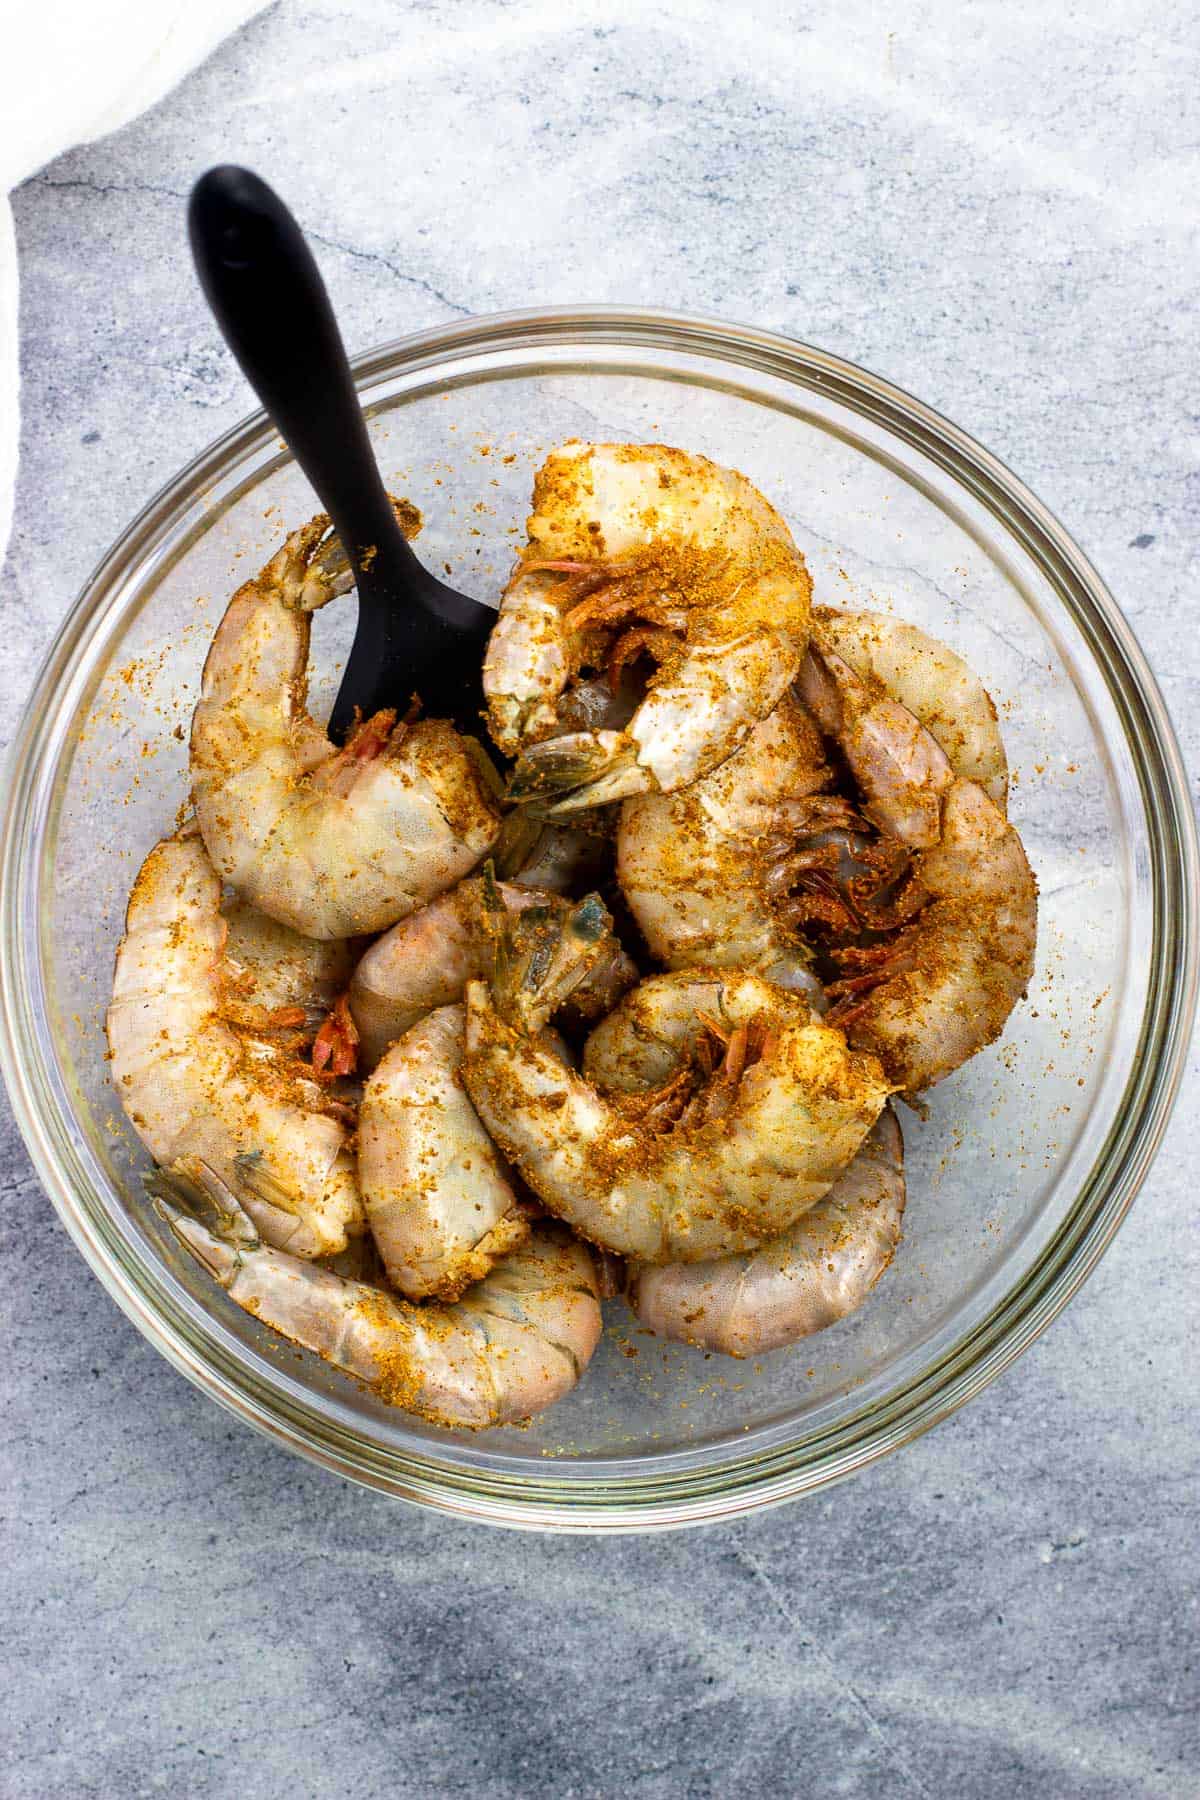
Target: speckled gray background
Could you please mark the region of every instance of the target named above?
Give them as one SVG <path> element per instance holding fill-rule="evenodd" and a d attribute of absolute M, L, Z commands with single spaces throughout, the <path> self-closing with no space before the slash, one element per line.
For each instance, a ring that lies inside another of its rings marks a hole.
<path fill-rule="evenodd" d="M 5 1622 L 0 1793 L 21 1800 L 148 1795 L 287 1796 L 834 1794 L 858 1797 L 1192 1796 L 1200 1785 L 1194 1658 L 1196 1225 L 1195 1075 L 1137 1209 L 1094 1280 L 1032 1352 L 961 1416 L 827 1499 L 700 1533 L 615 1542 L 526 1538 L 453 1525 L 345 1487 L 236 1427 L 156 1357 L 100 1290 L 55 1222 L 6 1115 L 0 1147 L 6 1355 L 2 1358 Z M 1109 579 L 1154 662 L 1193 764 L 1197 750 L 1195 208 L 1200 78 L 1195 6 L 1047 2 L 1022 18 L 1009 4 L 779 5 L 452 0 L 285 0 L 245 30 L 151 115 L 107 142 L 62 158 L 15 197 L 23 282 L 24 428 L 16 530 L 4 581 L 0 724 L 7 737 L 36 664 L 79 582 L 125 521 L 172 470 L 248 409 L 248 396 L 204 311 L 182 251 L 181 199 L 207 163 L 244 159 L 281 184 L 312 231 L 353 347 L 463 313 L 548 301 L 619 299 L 723 313 L 803 336 L 889 375 L 963 424 L 1014 466 L 1072 529 Z"/>

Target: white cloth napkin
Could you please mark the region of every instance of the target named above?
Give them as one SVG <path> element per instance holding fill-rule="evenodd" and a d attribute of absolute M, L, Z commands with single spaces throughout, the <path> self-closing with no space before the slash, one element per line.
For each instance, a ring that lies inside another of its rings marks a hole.
<path fill-rule="evenodd" d="M 152 105 L 213 51 L 222 38 L 261 9 L 266 0 L 13 0 L 0 6 L 0 42 L 4 91 L 0 109 L 0 559 L 2 563 L 11 527 L 19 432 L 17 258 L 12 213 L 7 197 L 13 188 L 64 150 L 116 130 Z"/>

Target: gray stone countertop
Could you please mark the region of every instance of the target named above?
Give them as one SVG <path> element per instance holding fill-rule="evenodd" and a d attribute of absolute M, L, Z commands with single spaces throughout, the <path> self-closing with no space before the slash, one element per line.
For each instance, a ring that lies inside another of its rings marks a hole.
<path fill-rule="evenodd" d="M 109 1301 L 55 1221 L 6 1114 L 0 1153 L 8 1355 L 3 1358 L 5 1662 L 0 1792 L 16 1800 L 180 1794 L 274 1800 L 274 1796 L 814 1794 L 990 1800 L 1195 1794 L 1200 1778 L 1195 1675 L 1196 1072 L 1136 1208 L 1093 1280 L 1034 1349 L 964 1412 L 893 1459 L 817 1501 L 700 1532 L 618 1541 L 534 1538 L 459 1526 L 342 1485 L 237 1426 L 164 1364 Z M 1017 470 L 1070 528 L 1110 581 L 1155 666 L 1193 766 L 1197 765 L 1196 214 L 1199 73 L 1194 14 L 1185 6 L 947 4 L 767 3 L 457 0 L 284 0 L 246 28 L 152 113 L 111 139 L 63 157 L 15 196 L 22 278 L 23 438 L 16 527 L 4 579 L 0 722 L 6 737 L 51 634 L 99 553 L 165 477 L 248 409 L 248 395 L 206 314 L 183 257 L 180 202 L 212 161 L 244 160 L 278 181 L 312 229 L 348 339 L 356 348 L 457 315 L 550 301 L 621 300 L 723 314 L 804 337 L 886 374 L 966 427 Z"/>

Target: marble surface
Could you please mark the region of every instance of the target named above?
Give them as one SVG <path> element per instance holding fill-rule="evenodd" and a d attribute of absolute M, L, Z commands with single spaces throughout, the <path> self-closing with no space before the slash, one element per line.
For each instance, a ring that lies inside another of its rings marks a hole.
<path fill-rule="evenodd" d="M 625 1541 L 546 1540 L 459 1527 L 344 1486 L 237 1427 L 157 1358 L 87 1272 L 50 1213 L 7 1113 L 0 1125 L 0 1198 L 9 1350 L 2 1369 L 5 1609 L 1 1794 L 20 1800 L 185 1793 L 253 1800 L 304 1795 L 719 1796 L 737 1791 L 985 1799 L 1192 1795 L 1200 1778 L 1194 1665 L 1196 1194 L 1191 1143 L 1200 1079 L 1195 1071 L 1131 1220 L 1088 1287 L 1034 1349 L 970 1408 L 902 1454 L 822 1499 L 721 1529 Z M 565 9 L 492 0 L 285 0 L 253 23 L 147 117 L 105 142 L 62 158 L 14 196 L 22 272 L 23 440 L 15 534 L 4 576 L 0 732 L 7 738 L 36 664 L 87 569 L 163 478 L 247 410 L 247 393 L 207 317 L 182 255 L 181 200 L 212 161 L 246 160 L 280 183 L 312 230 L 348 339 L 357 347 L 459 314 L 537 302 L 616 298 L 721 313 L 806 337 L 889 375 L 966 426 L 1021 473 L 1073 531 L 1110 581 L 1155 665 L 1193 767 L 1198 763 L 1200 648 L 1184 607 L 1195 607 L 1198 431 L 1194 400 L 1198 55 L 1186 8 L 1053 0 L 1025 18 L 1006 4 L 746 4 L 669 0 L 653 9 L 589 0 Z"/>

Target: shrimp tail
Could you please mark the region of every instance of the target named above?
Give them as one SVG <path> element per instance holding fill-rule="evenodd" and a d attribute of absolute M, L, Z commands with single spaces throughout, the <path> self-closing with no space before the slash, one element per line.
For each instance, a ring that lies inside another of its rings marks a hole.
<path fill-rule="evenodd" d="M 211 1167 L 197 1157 L 183 1157 L 171 1164 L 168 1169 L 156 1169 L 144 1177 L 144 1188 L 170 1230 L 223 1287 L 229 1288 L 245 1254 L 261 1248 L 260 1234 L 230 1188 Z"/>
<path fill-rule="evenodd" d="M 492 946 L 492 984 L 497 991 L 508 993 L 514 989 L 514 966 L 517 954 L 514 938 L 513 921 L 497 883 L 494 862 L 489 857 L 480 874 L 479 903 L 483 929 Z"/>
<path fill-rule="evenodd" d="M 496 872 L 501 880 L 511 880 L 523 870 L 534 854 L 544 829 L 542 821 L 535 817 L 531 809 L 520 807 L 508 813 L 502 824 L 493 849 L 492 861 Z"/>
<path fill-rule="evenodd" d="M 549 818 L 560 818 L 651 790 L 655 784 L 649 772 L 638 764 L 636 743 L 626 732 L 602 730 L 565 733 L 529 747 L 521 755 L 509 779 L 508 795 L 511 800 Z"/>
<path fill-rule="evenodd" d="M 546 1022 L 586 978 L 601 957 L 611 950 L 612 919 L 599 896 L 593 892 L 566 911 L 536 906 L 516 915 L 505 910 L 493 878 L 486 869 L 482 886 L 485 924 L 495 943 L 491 988 L 499 1014 L 510 1022 L 531 1030 Z"/>

